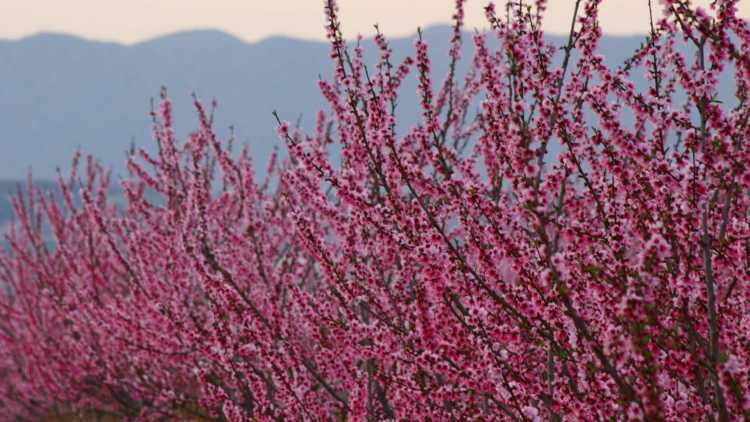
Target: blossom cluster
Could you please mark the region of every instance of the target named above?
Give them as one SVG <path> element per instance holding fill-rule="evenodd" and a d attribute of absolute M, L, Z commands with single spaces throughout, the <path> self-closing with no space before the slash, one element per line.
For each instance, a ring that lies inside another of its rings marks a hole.
<path fill-rule="evenodd" d="M 6 235 L 10 250 L 0 253 L 0 418 L 37 419 L 53 414 L 92 412 L 139 420 L 509 420 L 750 420 L 750 165 L 750 26 L 737 16 L 737 0 L 715 0 L 708 12 L 683 0 L 662 0 L 643 45 L 620 67 L 608 67 L 599 53 L 598 0 L 574 0 L 570 34 L 562 48 L 546 42 L 542 28 L 546 1 L 511 1 L 500 11 L 492 3 L 484 9 L 491 31 L 472 35 L 473 56 L 466 72 L 457 71 L 462 57 L 464 0 L 456 0 L 448 74 L 434 85 L 428 43 L 418 37 L 414 55 L 396 63 L 385 35 L 376 35 L 377 65 L 368 68 L 361 46 L 351 47 L 343 38 L 336 1 L 326 0 L 326 28 L 335 73 L 318 84 L 327 104 L 310 134 L 276 116 L 286 152 L 270 160 L 265 179 L 257 180 L 248 148 L 237 153 L 213 131 L 213 111 L 195 99 L 199 127 L 182 143 L 175 138 L 170 101 L 163 92 L 160 108 L 152 113 L 157 154 L 135 149 L 128 157 L 129 176 L 121 182 L 125 205 L 111 202 L 109 173 L 91 160 L 59 181 L 62 201 L 30 186 L 15 201 L 15 220 Z M 408 77 L 415 76 L 421 114 L 416 123 L 400 120 L 398 101 Z M 644 74 L 650 85 L 642 93 L 632 81 Z M 731 78 L 734 92 L 719 92 L 721 78 Z"/>

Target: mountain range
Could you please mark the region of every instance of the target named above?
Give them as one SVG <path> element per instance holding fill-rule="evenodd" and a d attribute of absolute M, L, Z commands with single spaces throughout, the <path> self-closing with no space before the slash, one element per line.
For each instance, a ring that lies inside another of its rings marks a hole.
<path fill-rule="evenodd" d="M 216 131 L 225 139 L 230 126 L 234 127 L 238 141 L 249 144 L 257 166 L 261 171 L 274 146 L 279 145 L 271 112 L 276 109 L 284 119 L 292 121 L 299 119 L 304 127 L 312 127 L 314 116 L 325 104 L 315 82 L 333 72 L 328 43 L 280 37 L 249 43 L 217 30 L 200 30 L 173 34 L 131 45 L 94 41 L 63 34 L 42 33 L 17 40 L 0 40 L 0 187 L 15 186 L 14 180 L 23 179 L 30 170 L 37 180 L 55 178 L 58 168 L 67 173 L 70 159 L 76 149 L 94 156 L 117 175 L 123 173 L 125 152 L 132 143 L 147 147 L 152 144 L 150 132 L 150 98 L 158 96 L 161 86 L 166 86 L 173 101 L 176 133 L 182 138 L 198 125 L 192 104 L 191 94 L 195 92 L 202 100 L 218 100 L 215 118 Z M 452 28 L 437 25 L 422 32 L 431 47 L 430 53 L 436 85 L 440 82 L 448 66 L 447 50 Z M 644 35 L 605 36 L 599 45 L 608 64 L 618 65 L 644 41 Z M 402 88 L 405 95 L 400 99 L 401 121 L 414 122 L 418 115 L 415 78 L 411 75 Z M 414 53 L 415 36 L 390 39 L 395 63 Z M 376 59 L 377 51 L 371 38 L 361 41 L 370 64 Z M 9 212 L 3 189 L 0 190 L 0 226 Z M 468 37 L 462 53 L 469 63 L 473 46 Z M 565 41 L 564 36 L 549 36 L 548 41 L 561 46 Z"/>
<path fill-rule="evenodd" d="M 321 74 L 324 78 L 332 72 L 328 43 L 277 37 L 250 44 L 221 31 L 203 30 L 178 33 L 131 45 L 92 41 L 64 34 L 42 33 L 18 40 L 0 40 L 0 179 L 22 179 L 30 169 L 36 178 L 55 177 L 58 166 L 65 170 L 76 147 L 93 155 L 117 172 L 122 170 L 124 153 L 132 141 L 139 145 L 150 145 L 149 99 L 158 95 L 161 86 L 166 86 L 174 102 L 176 132 L 183 137 L 196 126 L 197 118 L 192 107 L 191 92 L 206 100 L 217 99 L 216 126 L 220 134 L 227 135 L 229 126 L 234 126 L 239 141 L 249 143 L 257 160 L 263 162 L 277 142 L 271 111 L 277 110 L 283 118 L 294 122 L 300 115 L 309 128 L 316 113 L 325 103 L 315 84 Z M 438 83 L 447 67 L 447 48 L 451 28 L 437 25 L 423 32 L 432 46 L 431 55 Z M 602 44 L 604 54 L 614 62 L 621 61 L 642 42 L 643 36 L 605 37 Z M 396 60 L 412 53 L 415 36 L 391 40 Z M 416 112 L 416 100 L 413 95 L 403 95 L 402 108 Z M 376 52 L 371 40 L 364 40 L 363 45 L 371 60 Z M 416 89 L 412 77 L 403 88 L 407 93 Z M 464 43 L 465 57 L 471 57 L 471 40 Z M 564 38 L 552 36 L 551 41 L 561 45 Z"/>

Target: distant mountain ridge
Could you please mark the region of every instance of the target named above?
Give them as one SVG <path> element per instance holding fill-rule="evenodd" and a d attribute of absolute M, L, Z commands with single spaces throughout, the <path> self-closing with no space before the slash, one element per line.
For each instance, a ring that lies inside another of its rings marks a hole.
<path fill-rule="evenodd" d="M 274 146 L 279 145 L 271 112 L 276 109 L 287 120 L 301 119 L 304 127 L 311 128 L 316 111 L 326 106 L 316 84 L 319 75 L 328 76 L 332 69 L 328 43 L 276 36 L 250 44 L 218 30 L 198 30 L 173 34 L 130 45 L 88 40 L 65 34 L 43 33 L 17 40 L 0 40 L 0 180 L 5 179 L 0 190 L 0 227 L 4 225 L 11 208 L 4 191 L 32 170 L 35 180 L 53 179 L 59 167 L 65 173 L 75 149 L 92 155 L 114 170 L 114 185 L 123 173 L 125 152 L 132 141 L 141 146 L 152 146 L 149 112 L 149 99 L 158 95 L 161 86 L 167 86 L 173 102 L 176 132 L 181 139 L 198 125 L 190 94 L 195 91 L 203 100 L 217 99 L 219 104 L 215 121 L 216 130 L 224 139 L 233 125 L 239 141 L 250 145 L 257 171 L 262 172 Z M 435 83 L 440 83 L 448 66 L 447 50 L 452 28 L 436 25 L 423 31 L 429 45 Z M 643 42 L 645 36 L 604 36 L 600 43 L 600 51 L 610 65 L 617 66 Z M 412 75 L 401 88 L 404 94 L 399 101 L 400 121 L 412 124 L 419 117 L 415 81 Z M 413 44 L 416 36 L 390 39 L 395 62 L 414 53 Z M 365 39 L 362 44 L 371 63 L 378 53 L 371 39 Z M 468 35 L 463 48 L 464 66 L 471 60 L 473 46 Z M 560 46 L 566 41 L 563 36 L 548 36 L 548 41 Z M 646 79 L 636 77 L 636 86 L 643 87 Z"/>
<path fill-rule="evenodd" d="M 24 178 L 30 168 L 38 179 L 54 177 L 58 167 L 66 169 L 74 150 L 79 146 L 84 153 L 90 153 L 118 172 L 122 170 L 123 154 L 133 138 L 138 145 L 150 145 L 149 99 L 157 95 L 162 84 L 167 86 L 175 106 L 175 121 L 178 135 L 183 136 L 197 124 L 190 96 L 193 91 L 206 100 L 217 98 L 216 128 L 223 135 L 232 124 L 241 141 L 250 143 L 257 164 L 264 162 L 277 142 L 271 111 L 278 110 L 285 119 L 293 120 L 301 115 L 307 124 L 324 103 L 316 84 L 319 75 L 330 75 L 329 47 L 325 42 L 307 41 L 283 37 L 274 37 L 250 44 L 218 30 L 199 30 L 173 34 L 130 45 L 88 40 L 65 34 L 43 33 L 17 40 L 0 40 L 0 179 Z M 432 46 L 431 54 L 438 83 L 447 64 L 447 42 L 450 37 L 450 27 L 437 26 L 425 30 L 425 36 Z M 624 59 L 644 38 L 643 37 L 605 37 L 603 44 L 605 54 L 615 60 Z M 391 39 L 395 57 L 400 58 L 413 52 L 413 37 Z M 405 95 L 401 102 L 405 110 L 416 117 L 416 102 L 412 95 Z M 413 92 L 415 86 L 412 79 L 404 87 L 405 92 Z M 365 40 L 365 50 L 374 53 L 372 40 Z M 471 42 L 465 42 L 466 55 L 470 57 Z M 562 37 L 551 37 L 551 41 L 562 44 Z"/>

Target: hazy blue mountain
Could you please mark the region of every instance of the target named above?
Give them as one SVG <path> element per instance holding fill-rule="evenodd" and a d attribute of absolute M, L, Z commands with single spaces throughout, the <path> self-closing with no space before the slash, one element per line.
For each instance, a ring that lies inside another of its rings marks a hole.
<path fill-rule="evenodd" d="M 249 143 L 260 172 L 274 145 L 278 145 L 271 110 L 277 110 L 288 121 L 302 117 L 303 126 L 311 127 L 315 113 L 325 105 L 316 85 L 319 75 L 328 76 L 332 71 L 328 43 L 273 37 L 254 43 L 247 43 L 220 31 L 202 30 L 179 33 L 132 45 L 98 42 L 61 34 L 44 33 L 13 41 L 0 40 L 0 179 L 23 179 L 30 168 L 37 180 L 53 178 L 58 167 L 66 171 L 75 148 L 92 154 L 118 174 L 122 174 L 124 153 L 132 141 L 141 146 L 151 146 L 149 111 L 149 98 L 158 95 L 161 86 L 166 85 L 174 102 L 177 134 L 182 138 L 197 125 L 190 95 L 194 91 L 204 100 L 216 99 L 220 102 L 215 121 L 218 132 L 224 137 L 233 124 L 240 141 Z M 430 44 L 435 78 L 438 84 L 447 67 L 447 51 L 451 28 L 439 25 L 425 31 L 424 36 Z M 643 40 L 642 36 L 605 36 L 600 49 L 610 64 L 617 65 L 632 53 Z M 413 77 L 405 83 L 399 106 L 404 122 L 415 122 L 417 117 L 416 86 Z M 391 40 L 396 62 L 413 52 L 414 36 Z M 15 182 L 0 183 L 0 227 L 6 219 L 9 209 L 5 194 L 8 186 L 15 186 Z M 371 40 L 364 40 L 364 46 L 371 62 L 377 53 Z M 471 59 L 472 42 L 464 42 L 464 58 Z M 549 41 L 562 46 L 564 37 L 550 36 Z"/>
<path fill-rule="evenodd" d="M 189 95 L 194 91 L 203 99 L 215 98 L 220 102 L 216 120 L 218 132 L 225 134 L 229 125 L 234 125 L 240 140 L 250 143 L 258 162 L 263 162 L 277 141 L 271 111 L 277 109 L 285 119 L 294 120 L 301 115 L 307 124 L 324 104 L 316 84 L 319 75 L 329 75 L 331 70 L 328 44 L 275 36 L 255 43 L 247 43 L 220 31 L 205 30 L 179 33 L 132 45 L 97 42 L 61 34 L 42 33 L 15 41 L 0 41 L 0 179 L 23 178 L 30 168 L 36 177 L 47 178 L 55 176 L 57 166 L 65 169 L 76 147 L 94 155 L 117 172 L 122 168 L 123 154 L 133 138 L 138 145 L 150 145 L 149 99 L 157 95 L 161 86 L 166 85 L 174 102 L 178 135 L 184 135 L 197 124 Z M 432 57 L 439 77 L 448 63 L 446 57 L 449 27 L 435 27 L 425 31 L 426 38 L 433 43 Z M 643 37 L 606 37 L 603 44 L 605 55 L 614 61 L 621 60 L 639 44 Z M 400 58 L 413 52 L 413 36 L 392 40 L 396 58 Z M 403 109 L 414 114 L 416 101 L 407 94 L 401 104 Z M 403 89 L 414 92 L 415 86 L 412 79 Z M 366 40 L 366 49 L 374 52 L 371 41 Z M 466 54 L 470 54 L 471 42 L 466 42 Z M 560 45 L 563 40 L 553 38 Z"/>

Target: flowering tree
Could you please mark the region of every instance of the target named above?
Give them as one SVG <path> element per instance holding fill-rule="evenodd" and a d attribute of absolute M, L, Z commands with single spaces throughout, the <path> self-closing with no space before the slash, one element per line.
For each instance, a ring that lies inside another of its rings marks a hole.
<path fill-rule="evenodd" d="M 123 208 L 107 202 L 108 174 L 90 160 L 84 177 L 61 178 L 62 205 L 30 186 L 28 197 L 15 201 L 17 221 L 6 235 L 12 252 L 0 255 L 0 278 L 7 288 L 0 307 L 0 410 L 11 417 L 32 419 L 55 412 L 90 411 L 143 420 L 170 417 L 216 420 L 719 420 L 750 420 L 750 160 L 747 93 L 750 81 L 750 27 L 736 16 L 736 0 L 714 0 L 711 14 L 684 1 L 662 0 L 662 13 L 642 46 L 619 68 L 608 68 L 596 50 L 602 32 L 597 22 L 598 0 L 575 0 L 570 35 L 562 49 L 546 43 L 541 29 L 545 2 L 510 1 L 500 14 L 491 3 L 485 10 L 491 31 L 473 36 L 474 56 L 465 76 L 456 71 L 462 42 L 463 0 L 457 0 L 448 75 L 434 88 L 427 43 L 417 39 L 415 56 L 395 64 L 384 35 L 374 38 L 381 55 L 375 68 L 366 68 L 361 47 L 350 48 L 343 40 L 335 1 L 325 2 L 334 77 L 318 83 L 331 113 L 320 112 L 311 136 L 279 119 L 279 134 L 287 147 L 287 158 L 268 166 L 269 181 L 256 181 L 247 149 L 237 158 L 212 130 L 212 112 L 195 100 L 200 126 L 184 144 L 175 141 L 167 96 L 153 115 L 158 156 L 136 151 L 129 157 L 130 176 L 121 183 L 128 202 Z M 417 79 L 422 114 L 419 122 L 400 122 L 397 111 L 399 87 L 412 71 Z M 718 79 L 733 77 L 736 102 L 718 102 Z M 640 93 L 631 81 L 639 71 L 649 77 L 650 88 Z M 54 249 L 42 241 L 45 223 L 55 236 Z M 341 150 L 337 157 L 327 151 L 333 143 Z"/>

